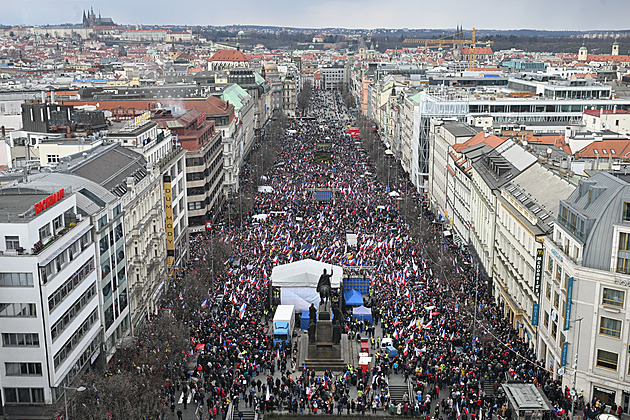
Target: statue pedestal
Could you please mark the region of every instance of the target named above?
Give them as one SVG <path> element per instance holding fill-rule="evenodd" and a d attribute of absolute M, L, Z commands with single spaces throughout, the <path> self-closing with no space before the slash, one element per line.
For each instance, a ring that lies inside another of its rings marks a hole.
<path fill-rule="evenodd" d="M 308 356 L 305 360 L 307 367 L 318 368 L 328 365 L 333 366 L 343 366 L 345 362 L 341 354 L 341 346 L 338 344 L 333 344 L 333 326 L 331 318 L 331 312 L 328 310 L 323 310 L 321 306 L 318 315 L 318 320 L 316 330 L 316 344 L 309 343 L 308 348 Z"/>

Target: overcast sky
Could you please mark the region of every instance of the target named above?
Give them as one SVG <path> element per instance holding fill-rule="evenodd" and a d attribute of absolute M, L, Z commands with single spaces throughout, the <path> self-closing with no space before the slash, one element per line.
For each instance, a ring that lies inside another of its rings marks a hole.
<path fill-rule="evenodd" d="M 206 0 L 166 1 L 162 0 L 0 0 L 2 5 L 1 24 L 18 25 L 35 25 L 69 23 L 80 23 L 83 9 L 92 7 L 104 17 L 110 17 L 118 24 L 226 25 L 240 24 L 304 27 L 387 28 L 453 28 L 460 22 L 464 28 L 501 29 L 596 30 L 615 30 L 630 29 L 628 18 L 630 10 L 630 0 L 386 0 Z"/>

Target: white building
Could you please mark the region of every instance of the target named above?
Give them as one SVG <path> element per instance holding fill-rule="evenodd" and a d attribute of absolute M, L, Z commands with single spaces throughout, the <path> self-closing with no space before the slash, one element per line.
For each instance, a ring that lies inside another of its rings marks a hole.
<path fill-rule="evenodd" d="M 434 213 L 436 213 L 445 218 L 450 218 L 447 209 L 447 203 L 449 199 L 447 192 L 448 177 L 452 176 L 449 172 L 448 161 L 449 149 L 451 146 L 465 142 L 477 134 L 479 130 L 464 123 L 458 122 L 453 119 L 431 119 L 431 143 L 433 146 L 430 150 L 428 196 Z"/>
<path fill-rule="evenodd" d="M 586 401 L 596 397 L 609 406 L 614 402 L 622 407 L 625 414 L 630 413 L 630 354 L 627 350 L 630 343 L 630 304 L 628 300 L 630 289 L 630 187 L 624 175 L 616 176 L 603 172 L 580 182 L 579 186 L 567 199 L 560 202 L 559 213 L 552 238 L 547 237 L 544 242 L 543 279 L 540 307 L 539 347 L 538 358 L 546 361 L 546 367 L 556 372 L 564 366 L 563 384 L 572 388 L 575 361 L 577 352 L 577 390 L 582 390 Z"/>
<path fill-rule="evenodd" d="M 533 348 L 536 344 L 537 325 L 532 321 L 540 315 L 532 313 L 537 310 L 533 305 L 539 303 L 540 283 L 535 276 L 537 252 L 541 249 L 544 237 L 551 233 L 558 213 L 559 200 L 567 198 L 576 187 L 538 162 L 535 162 L 502 186 L 497 193 L 497 223 L 495 237 L 495 247 L 492 279 L 493 277 L 494 296 L 505 316 L 514 328 L 518 329 L 520 337 Z"/>
<path fill-rule="evenodd" d="M 95 361 L 101 350 L 102 336 L 100 302 L 101 279 L 98 273 L 98 258 L 94 241 L 95 228 L 90 217 L 85 217 L 85 207 L 93 206 L 81 192 L 84 188 L 76 182 L 73 187 L 44 182 L 34 182 L 29 184 L 21 184 L 20 189 L 10 186 L 2 189 L 0 204 L 0 287 L 1 292 L 0 315 L 0 330 L 2 337 L 0 380 L 5 414 L 41 415 L 41 405 L 53 403 L 63 394 L 62 386 L 68 386 L 80 371 Z"/>

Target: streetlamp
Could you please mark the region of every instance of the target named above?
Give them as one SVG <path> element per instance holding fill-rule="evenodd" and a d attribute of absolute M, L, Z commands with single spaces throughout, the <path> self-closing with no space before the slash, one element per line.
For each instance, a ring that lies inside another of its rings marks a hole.
<path fill-rule="evenodd" d="M 571 420 L 574 420 L 575 412 L 575 403 L 577 399 L 577 392 L 576 388 L 577 374 L 579 347 L 579 342 L 581 331 L 581 321 L 583 320 L 583 316 L 572 321 L 574 322 L 578 322 L 578 329 L 576 341 L 576 348 L 574 357 L 573 372 L 572 396 Z"/>
<path fill-rule="evenodd" d="M 72 387 L 60 386 L 63 388 L 64 392 L 64 401 L 65 415 L 64 420 L 69 420 L 68 413 L 67 398 L 67 394 L 66 390 L 73 390 L 77 392 L 82 392 L 86 390 L 85 386 L 81 386 L 77 388 Z"/>

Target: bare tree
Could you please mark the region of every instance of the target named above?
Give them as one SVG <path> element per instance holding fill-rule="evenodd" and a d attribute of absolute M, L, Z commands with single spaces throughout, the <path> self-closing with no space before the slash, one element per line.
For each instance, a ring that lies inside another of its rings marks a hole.
<path fill-rule="evenodd" d="M 309 79 L 303 83 L 302 88 L 298 96 L 298 107 L 300 108 L 302 115 L 305 115 L 307 110 L 311 104 L 313 89 L 312 83 Z"/>

